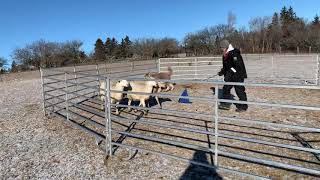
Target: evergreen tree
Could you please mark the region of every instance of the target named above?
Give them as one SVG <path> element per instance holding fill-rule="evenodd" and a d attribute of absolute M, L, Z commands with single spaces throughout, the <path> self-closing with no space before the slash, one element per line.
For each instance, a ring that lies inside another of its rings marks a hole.
<path fill-rule="evenodd" d="M 105 48 L 103 42 L 100 38 L 98 38 L 95 44 L 94 55 L 94 59 L 100 61 L 106 60 L 105 59 Z"/>
<path fill-rule="evenodd" d="M 106 52 L 105 52 L 107 56 L 111 56 L 112 55 L 111 51 L 112 47 L 111 49 L 112 44 L 111 39 L 108 37 L 105 43 L 105 46 Z"/>
<path fill-rule="evenodd" d="M 121 58 L 125 58 L 126 56 L 125 42 L 124 39 L 121 39 L 121 43 L 120 43 L 117 56 Z"/>
<path fill-rule="evenodd" d="M 272 17 L 272 19 L 271 23 L 268 27 L 267 36 L 270 41 L 269 46 L 272 50 L 276 50 L 278 48 L 280 39 L 281 37 L 281 28 L 279 20 L 279 16 L 278 13 L 275 12 Z"/>
<path fill-rule="evenodd" d="M 114 37 L 111 39 L 110 50 L 110 55 L 115 56 L 116 56 L 118 47 L 118 43 L 116 39 Z"/>
<path fill-rule="evenodd" d="M 282 26 L 287 22 L 288 18 L 288 12 L 286 7 L 285 6 L 281 9 L 280 14 L 280 18 L 282 25 Z"/>
<path fill-rule="evenodd" d="M 319 25 L 320 24 L 319 17 L 316 13 L 316 17 L 315 15 L 313 22 L 312 20 L 312 25 Z"/>
<path fill-rule="evenodd" d="M 124 56 L 127 57 L 132 57 L 132 53 L 131 51 L 132 47 L 132 43 L 129 38 L 128 36 L 125 36 L 124 40 L 123 45 Z"/>
<path fill-rule="evenodd" d="M 294 12 L 292 7 L 290 6 L 287 13 L 288 15 L 288 19 L 290 23 L 291 23 L 297 20 L 296 13 Z"/>
<path fill-rule="evenodd" d="M 281 11 L 280 14 L 280 19 L 283 27 L 284 25 L 285 27 L 289 25 L 289 24 L 297 21 L 298 19 L 296 15 L 296 14 L 291 6 L 290 6 L 288 10 L 286 10 L 288 9 L 284 6 Z"/>
<path fill-rule="evenodd" d="M 279 17 L 277 12 L 276 11 L 273 15 L 271 25 L 275 27 L 280 25 L 279 22 Z"/>

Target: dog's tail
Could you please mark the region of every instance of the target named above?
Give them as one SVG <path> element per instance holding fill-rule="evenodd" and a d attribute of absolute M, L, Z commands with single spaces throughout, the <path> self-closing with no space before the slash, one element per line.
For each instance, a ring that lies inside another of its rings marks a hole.
<path fill-rule="evenodd" d="M 171 67 L 169 66 L 168 65 L 168 70 L 170 77 L 172 75 L 173 71 Z"/>

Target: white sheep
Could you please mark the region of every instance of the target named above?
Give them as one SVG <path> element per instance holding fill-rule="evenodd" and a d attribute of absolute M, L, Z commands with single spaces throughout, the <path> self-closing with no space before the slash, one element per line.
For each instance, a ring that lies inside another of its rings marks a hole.
<path fill-rule="evenodd" d="M 129 85 L 128 81 L 126 80 L 120 80 L 122 81 L 118 81 L 109 88 L 112 90 L 123 91 L 125 87 L 128 87 Z M 110 103 L 115 104 L 113 103 L 119 104 L 120 102 L 123 98 L 124 97 L 123 93 L 111 92 L 110 93 L 110 99 L 111 99 Z M 101 101 L 105 102 L 105 95 L 106 83 L 105 81 L 101 81 L 100 84 L 100 90 L 99 92 Z M 116 105 L 116 114 L 119 114 L 119 111 Z M 102 103 L 101 109 L 103 109 L 103 105 Z"/>
<path fill-rule="evenodd" d="M 153 88 L 156 86 L 157 86 L 157 82 L 153 81 L 131 81 L 129 83 L 131 87 L 131 92 L 137 92 L 148 93 L 152 93 Z M 132 105 L 131 104 L 131 102 L 134 101 L 140 101 L 140 102 L 139 106 L 146 107 L 146 101 L 149 100 L 150 96 L 150 95 L 131 94 L 127 94 L 128 102 L 128 106 Z M 131 108 L 129 107 L 128 109 L 130 112 Z M 147 113 L 147 111 L 144 112 Z"/>

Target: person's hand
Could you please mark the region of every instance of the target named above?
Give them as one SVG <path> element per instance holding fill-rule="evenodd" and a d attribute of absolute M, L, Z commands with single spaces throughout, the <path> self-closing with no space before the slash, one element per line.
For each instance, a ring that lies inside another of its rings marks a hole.
<path fill-rule="evenodd" d="M 222 70 L 221 72 L 220 70 L 217 74 L 217 75 L 222 76 L 223 74 Z"/>

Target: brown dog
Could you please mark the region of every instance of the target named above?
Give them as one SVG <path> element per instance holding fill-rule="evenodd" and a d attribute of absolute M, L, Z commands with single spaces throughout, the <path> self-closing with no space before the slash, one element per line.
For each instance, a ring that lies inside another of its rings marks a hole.
<path fill-rule="evenodd" d="M 168 67 L 168 72 L 162 72 L 158 73 L 152 72 L 146 73 L 144 77 L 147 79 L 158 79 L 171 80 L 171 78 L 173 71 L 171 67 Z M 159 93 L 163 88 L 165 92 L 170 91 L 174 89 L 174 85 L 171 83 L 167 83 L 169 82 L 161 83 L 162 82 L 158 83 L 160 88 L 160 89 Z"/>
<path fill-rule="evenodd" d="M 173 71 L 171 67 L 168 67 L 168 72 L 162 72 L 158 73 L 152 72 L 147 73 L 143 76 L 147 79 L 158 79 L 171 80 L 171 78 Z M 153 93 L 158 93 L 162 91 L 166 92 L 174 89 L 174 85 L 172 83 L 166 82 L 158 82 L 158 84 L 153 91 Z M 162 107 L 162 106 L 157 96 L 155 96 L 155 98 L 160 107 L 161 109 Z"/>

